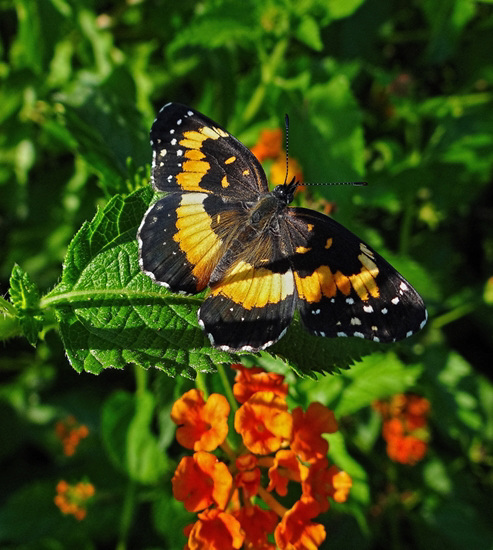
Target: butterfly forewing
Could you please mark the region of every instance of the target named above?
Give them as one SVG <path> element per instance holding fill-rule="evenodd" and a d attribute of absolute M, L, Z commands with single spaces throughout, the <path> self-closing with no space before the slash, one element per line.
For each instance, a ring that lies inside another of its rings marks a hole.
<path fill-rule="evenodd" d="M 207 286 L 212 272 L 225 253 L 239 226 L 237 222 L 245 217 L 244 209 L 236 204 L 225 203 L 219 195 L 200 193 L 170 193 L 150 207 L 142 222 L 138 234 L 141 267 L 154 281 L 166 286 L 175 292 L 180 292 L 194 294 L 202 290 Z"/>
<path fill-rule="evenodd" d="M 154 122 L 151 131 L 151 142 L 153 150 L 152 176 L 154 188 L 159 191 L 172 192 L 195 192 L 216 193 L 234 200 L 255 200 L 260 193 L 268 191 L 267 181 L 263 169 L 254 155 L 242 144 L 228 132 L 208 118 L 194 110 L 183 105 L 171 103 L 163 107 Z"/>

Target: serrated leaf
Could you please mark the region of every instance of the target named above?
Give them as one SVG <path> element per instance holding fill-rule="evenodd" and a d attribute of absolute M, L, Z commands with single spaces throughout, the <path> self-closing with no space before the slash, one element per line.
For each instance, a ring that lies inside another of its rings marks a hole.
<path fill-rule="evenodd" d="M 102 211 L 98 212 L 92 221 L 84 224 L 69 246 L 61 282 L 44 300 L 44 304 L 55 308 L 68 359 L 77 371 L 85 370 L 96 374 L 109 367 L 123 368 L 128 363 L 162 369 L 172 376 L 179 374 L 193 378 L 196 371 L 214 371 L 218 364 L 236 362 L 243 353 L 228 353 L 211 347 L 197 322 L 197 311 L 202 301 L 201 296 L 187 297 L 175 294 L 155 283 L 141 271 L 138 262 L 136 231 L 153 193 L 148 188 L 139 190 L 126 198 L 115 196 Z M 362 356 L 380 347 L 376 343 L 355 339 L 328 339 L 311 336 L 295 319 L 286 337 L 265 352 L 286 361 L 300 376 L 315 376 L 315 372 L 330 372 L 347 367 Z"/>
<path fill-rule="evenodd" d="M 24 335 L 32 345 L 36 344 L 39 333 L 43 326 L 43 316 L 39 308 L 40 300 L 40 295 L 37 287 L 26 272 L 24 272 L 16 263 L 11 272 L 9 294 L 12 302 L 17 312 L 20 325 Z"/>
<path fill-rule="evenodd" d="M 20 325 L 20 322 L 16 308 L 14 307 L 12 303 L 0 296 L 0 340 L 4 341 L 10 338 L 18 335 L 22 333 L 22 329 Z"/>

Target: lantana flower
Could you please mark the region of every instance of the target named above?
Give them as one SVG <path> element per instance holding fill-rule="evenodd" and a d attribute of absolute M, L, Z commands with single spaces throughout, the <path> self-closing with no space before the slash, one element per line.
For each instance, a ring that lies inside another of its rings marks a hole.
<path fill-rule="evenodd" d="M 236 399 L 239 403 L 244 403 L 255 393 L 259 391 L 270 391 L 281 397 L 286 397 L 288 393 L 288 386 L 284 381 L 284 377 L 279 374 L 271 372 L 267 372 L 263 369 L 259 367 L 255 367 L 247 368 L 240 364 L 235 364 L 231 367 L 237 371 L 233 392 Z"/>
<path fill-rule="evenodd" d="M 238 549 L 242 547 L 244 539 L 244 534 L 239 521 L 232 514 L 221 511 L 217 509 L 210 509 L 198 514 L 198 521 L 194 523 L 189 531 L 188 538 L 188 548 L 191 550 L 202 550 L 206 549 L 213 550 Z"/>
<path fill-rule="evenodd" d="M 427 423 L 427 418 L 431 404 L 426 398 L 413 394 L 397 394 L 389 400 L 382 400 L 375 402 L 373 406 L 383 417 L 382 435 L 387 444 L 387 454 L 391 460 L 404 464 L 413 465 L 422 460 L 426 453 L 428 446 L 429 433 Z"/>
<path fill-rule="evenodd" d="M 73 415 L 70 415 L 65 418 L 57 422 L 55 426 L 55 433 L 60 440 L 63 446 L 63 451 L 66 456 L 73 456 L 79 443 L 83 438 L 88 437 L 89 431 L 86 425 L 79 423 Z"/>
<path fill-rule="evenodd" d="M 272 392 L 260 391 L 252 395 L 240 408 L 235 415 L 235 430 L 242 435 L 244 445 L 254 454 L 268 454 L 277 450 L 292 437 L 292 418 L 287 409 L 287 405 L 284 399 Z"/>
<path fill-rule="evenodd" d="M 56 487 L 56 495 L 54 499 L 55 504 L 64 515 L 72 515 L 79 521 L 85 518 L 87 514 L 87 507 L 89 502 L 94 496 L 95 492 L 95 488 L 92 483 L 85 481 L 81 481 L 75 484 L 70 484 L 64 480 L 60 480 Z"/>
<path fill-rule="evenodd" d="M 234 426 L 243 443 L 236 451 L 227 440 L 227 420 L 229 409 L 214 393 L 205 401 L 201 392 L 193 389 L 176 402 L 171 416 L 179 426 L 177 433 L 188 448 L 195 448 L 205 440 L 215 440 L 215 454 L 203 449 L 181 459 L 172 480 L 174 497 L 184 502 L 187 511 L 198 512 L 198 520 L 184 530 L 188 540 L 186 550 L 240 548 L 247 550 L 316 550 L 325 538 L 325 528 L 314 519 L 329 509 L 331 499 L 341 503 L 347 499 L 352 479 L 327 460 L 328 441 L 322 436 L 337 431 L 337 423 L 332 412 L 319 403 L 312 403 L 305 412 L 299 407 L 290 412 L 287 403 L 287 386 L 282 375 L 275 375 L 257 367 L 250 369 L 234 364 L 236 372 L 235 392 L 241 404 L 234 415 Z M 278 496 L 284 499 L 297 492 L 289 489 L 290 484 L 298 484 L 300 497 L 289 509 L 278 500 Z M 219 438 L 216 423 L 210 422 L 214 416 L 222 426 Z"/>
<path fill-rule="evenodd" d="M 228 430 L 227 419 L 231 408 L 226 398 L 219 394 L 212 394 L 205 403 L 201 393 L 194 388 L 186 393 L 174 403 L 171 413 L 172 420 L 179 426 L 176 435 L 178 442 L 184 447 L 198 451 L 212 451 L 225 440 Z"/>
<path fill-rule="evenodd" d="M 291 550 L 316 550 L 325 539 L 326 533 L 323 525 L 311 522 L 320 512 L 320 507 L 315 501 L 305 498 L 301 498 L 292 508 L 285 513 L 281 521 L 276 528 L 274 533 L 277 546 L 280 550 L 288 549 Z"/>
<path fill-rule="evenodd" d="M 299 182 L 303 182 L 303 175 L 302 170 L 297 160 L 291 157 L 288 158 L 288 172 L 286 178 L 286 154 L 282 146 L 283 132 L 278 128 L 273 129 L 265 129 L 261 132 L 258 142 L 250 149 L 260 162 L 268 161 L 272 161 L 269 172 L 269 180 L 274 186 L 282 184 L 285 181 L 290 181 L 294 178 Z"/>
<path fill-rule="evenodd" d="M 183 457 L 178 466 L 172 479 L 173 493 L 176 499 L 183 501 L 187 510 L 193 512 L 205 509 L 214 503 L 221 509 L 225 508 L 229 498 L 232 485 L 232 477 L 226 465 L 218 460 L 216 456 L 208 452 L 200 451 L 191 456 Z"/>
<path fill-rule="evenodd" d="M 314 461 L 326 456 L 328 449 L 328 442 L 321 435 L 325 433 L 335 433 L 338 428 L 334 413 L 319 403 L 312 403 L 305 413 L 299 406 L 293 412 L 293 438 L 292 447 L 304 461 Z"/>

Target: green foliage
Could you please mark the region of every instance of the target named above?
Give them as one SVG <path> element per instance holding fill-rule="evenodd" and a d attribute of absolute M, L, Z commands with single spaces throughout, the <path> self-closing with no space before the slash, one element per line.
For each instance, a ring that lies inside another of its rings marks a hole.
<path fill-rule="evenodd" d="M 31 344 L 35 344 L 37 340 L 38 334 L 43 325 L 43 320 L 39 308 L 40 297 L 38 288 L 32 281 L 27 273 L 23 272 L 19 265 L 14 265 L 11 276 L 9 292 L 11 301 L 17 312 L 17 318 L 22 329 L 23 334 Z"/>
<path fill-rule="evenodd" d="M 341 431 L 330 436 L 330 460 L 351 474 L 354 484 L 349 502 L 333 506 L 321 520 L 330 534 L 323 547 L 490 549 L 493 533 L 488 513 L 492 506 L 493 389 L 490 364 L 493 351 L 493 197 L 491 178 L 493 171 L 493 3 L 473 0 L 351 1 L 222 0 L 79 3 L 72 0 L 6 0 L 0 3 L 0 221 L 2 229 L 0 332 L 3 348 L 0 360 L 0 458 L 3 472 L 0 514 L 0 546 L 11 548 L 67 547 L 178 548 L 185 544 L 181 529 L 194 520 L 171 495 L 170 479 L 182 452 L 173 442 L 174 426 L 168 417 L 173 401 L 195 383 L 212 391 L 224 391 L 216 371 L 234 362 L 263 365 L 287 376 L 293 406 L 319 401 L 334 409 Z M 226 127 L 251 147 L 263 128 L 283 127 L 284 112 L 290 115 L 290 155 L 300 163 L 306 182 L 368 180 L 366 188 L 309 187 L 296 200 L 310 207 L 329 206 L 333 216 L 376 248 L 421 291 L 430 312 L 430 324 L 420 335 L 391 347 L 353 339 L 326 339 L 309 336 L 296 318 L 283 340 L 257 356 L 213 350 L 198 325 L 196 313 L 204 296 L 184 297 L 152 283 L 138 268 L 136 231 L 153 195 L 148 183 L 150 156 L 148 132 L 158 108 L 170 100 L 190 104 Z M 388 460 L 381 437 L 381 421 L 371 405 L 377 399 L 412 390 L 431 400 L 431 436 L 429 454 L 415 467 L 398 465 Z M 83 522 L 62 514 L 52 502 L 58 480 L 93 482 L 97 493 Z M 90 428 L 73 457 L 65 456 L 54 434 L 55 422 L 69 414 Z"/>

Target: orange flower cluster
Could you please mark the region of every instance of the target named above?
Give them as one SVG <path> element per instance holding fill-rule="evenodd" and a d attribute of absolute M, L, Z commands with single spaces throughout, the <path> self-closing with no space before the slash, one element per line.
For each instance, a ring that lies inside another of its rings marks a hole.
<path fill-rule="evenodd" d="M 56 486 L 57 494 L 54 499 L 55 504 L 61 511 L 64 515 L 73 515 L 79 521 L 85 518 L 87 513 L 87 503 L 95 495 L 95 487 L 89 482 L 79 482 L 72 486 L 62 479 Z"/>
<path fill-rule="evenodd" d="M 273 185 L 279 185 L 283 183 L 285 179 L 286 169 L 286 154 L 282 147 L 282 131 L 278 128 L 273 129 L 263 129 L 257 143 L 250 149 L 260 162 L 271 160 L 273 161 L 270 167 L 269 178 Z M 298 182 L 303 182 L 303 176 L 301 168 L 296 159 L 290 157 L 288 160 L 288 174 L 287 181 L 289 182 L 294 176 Z"/>
<path fill-rule="evenodd" d="M 233 392 L 240 405 L 234 416 L 234 429 L 240 434 L 243 444 L 238 451 L 233 450 L 226 440 L 228 429 L 229 404 L 224 396 L 214 393 L 205 401 L 200 390 L 190 390 L 174 403 L 170 417 L 178 425 L 177 438 L 182 445 L 195 451 L 193 455 L 182 458 L 172 480 L 174 498 L 184 502 L 187 511 L 199 513 L 197 521 L 184 529 L 189 541 L 185 548 L 189 550 L 209 549 L 214 550 L 236 549 L 259 550 L 289 549 L 294 550 L 316 550 L 325 538 L 325 528 L 312 520 L 329 509 L 329 498 L 343 503 L 347 498 L 352 482 L 347 474 L 329 463 L 327 459 L 328 443 L 321 434 L 337 432 L 337 423 L 332 412 L 319 403 L 312 403 L 305 412 L 299 407 L 289 412 L 286 401 L 288 389 L 283 376 L 256 367 L 248 369 L 240 365 L 232 365 L 237 372 Z M 274 495 L 287 496 L 289 482 L 301 484 L 301 497 L 287 510 Z M 224 462 L 211 452 L 219 447 L 223 450 Z"/>
<path fill-rule="evenodd" d="M 383 416 L 383 427 L 382 434 L 387 444 L 387 454 L 391 460 L 404 464 L 414 465 L 424 457 L 427 450 L 429 435 L 427 421 L 430 405 L 428 399 L 412 394 L 397 394 L 387 401 L 382 400 L 374 403 L 374 408 Z"/>
<path fill-rule="evenodd" d="M 64 454 L 67 456 L 72 456 L 75 452 L 80 440 L 88 436 L 89 432 L 87 426 L 78 423 L 74 416 L 70 415 L 65 419 L 57 422 L 55 428 L 55 433 L 62 442 Z"/>

